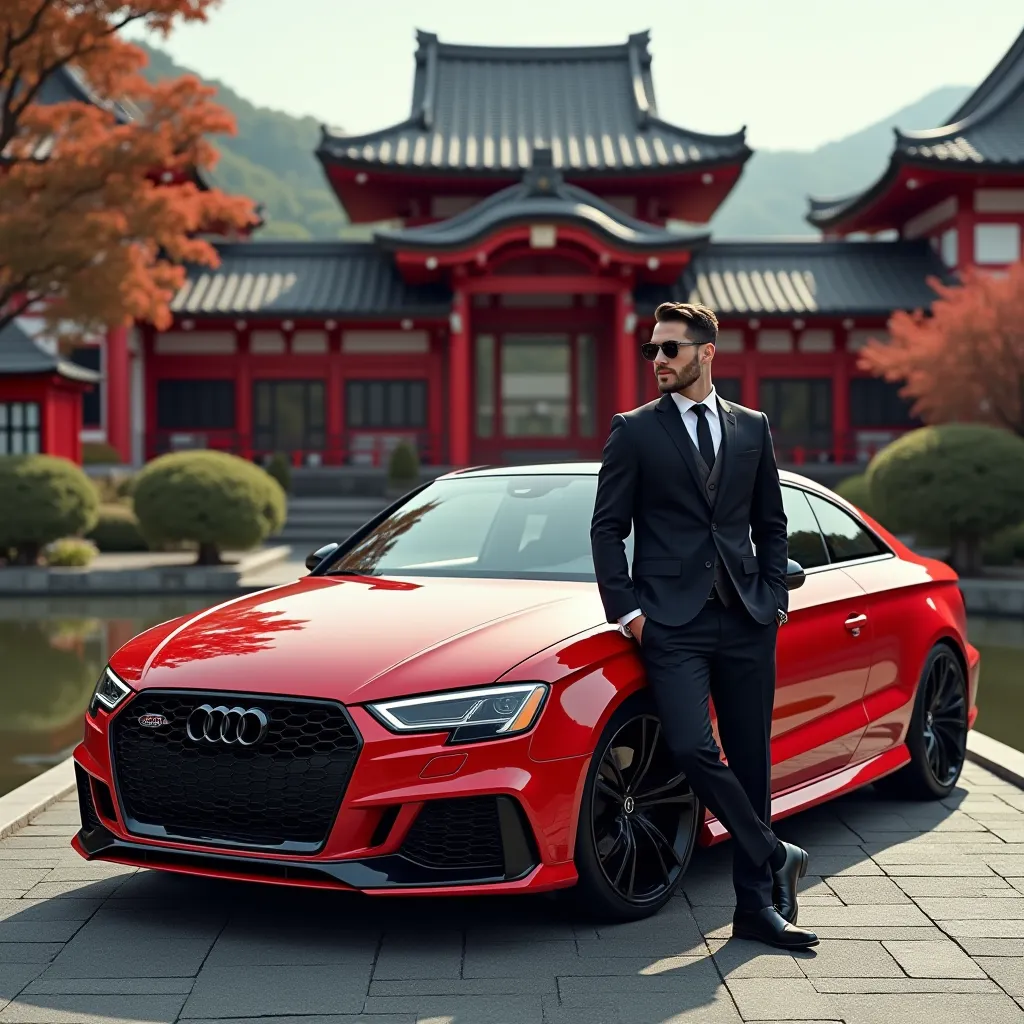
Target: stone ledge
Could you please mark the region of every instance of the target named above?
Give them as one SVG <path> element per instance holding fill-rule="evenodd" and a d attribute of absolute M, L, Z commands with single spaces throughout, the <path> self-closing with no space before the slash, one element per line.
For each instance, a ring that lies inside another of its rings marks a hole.
<path fill-rule="evenodd" d="M 229 594 L 238 591 L 241 578 L 287 559 L 291 552 L 291 546 L 284 543 L 242 555 L 234 564 L 215 566 L 197 566 L 193 564 L 158 564 L 122 568 L 62 567 L 23 567 L 11 566 L 0 569 L 0 595 L 13 596 L 91 595 L 195 593 Z"/>
<path fill-rule="evenodd" d="M 55 766 L 0 798 L 0 839 L 7 837 L 27 824 L 31 819 L 74 790 L 76 786 L 73 759 L 69 757 Z"/>
<path fill-rule="evenodd" d="M 972 730 L 968 734 L 967 759 L 978 764 L 1004 780 L 1024 790 L 1024 753 L 990 737 Z"/>
<path fill-rule="evenodd" d="M 968 613 L 975 614 L 1024 618 L 1024 579 L 974 578 L 960 578 L 958 585 L 964 597 L 965 605 Z"/>

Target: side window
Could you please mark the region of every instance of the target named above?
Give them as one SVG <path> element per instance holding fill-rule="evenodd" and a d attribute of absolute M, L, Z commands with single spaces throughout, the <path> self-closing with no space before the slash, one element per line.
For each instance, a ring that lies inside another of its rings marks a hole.
<path fill-rule="evenodd" d="M 819 524 L 832 562 L 844 562 L 884 553 L 884 549 L 874 537 L 869 533 L 850 515 L 835 505 L 815 495 L 808 495 L 808 499 Z"/>
<path fill-rule="evenodd" d="M 828 564 L 829 559 L 818 523 L 803 491 L 783 485 L 782 490 L 784 508 L 788 522 L 787 530 L 788 534 L 789 557 L 797 561 L 805 570 Z"/>

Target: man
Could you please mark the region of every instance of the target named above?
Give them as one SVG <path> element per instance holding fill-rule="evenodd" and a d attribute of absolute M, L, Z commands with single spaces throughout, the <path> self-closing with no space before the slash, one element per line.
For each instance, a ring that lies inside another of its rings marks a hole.
<path fill-rule="evenodd" d="M 643 356 L 653 362 L 661 399 L 615 417 L 604 449 L 591 532 L 596 577 L 607 617 L 637 639 L 667 747 L 699 798 L 728 829 L 735 841 L 733 874 L 737 901 L 732 934 L 791 949 L 817 945 L 817 936 L 797 927 L 797 879 L 805 874 L 809 856 L 798 847 L 777 840 L 770 827 L 770 729 L 774 692 L 777 630 L 786 620 L 787 524 L 768 422 L 764 415 L 719 399 L 710 376 L 718 328 L 714 312 L 698 304 L 664 303 L 658 307 L 651 341 L 641 347 Z M 713 698 L 728 766 L 721 762 L 710 724 L 708 698 Z M 634 553 L 631 579 L 623 543 L 633 527 Z"/>

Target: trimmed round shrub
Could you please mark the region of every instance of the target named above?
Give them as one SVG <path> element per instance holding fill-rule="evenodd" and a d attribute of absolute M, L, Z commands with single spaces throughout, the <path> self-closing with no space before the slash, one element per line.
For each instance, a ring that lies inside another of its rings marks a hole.
<path fill-rule="evenodd" d="M 409 442 L 403 441 L 396 445 L 390 456 L 388 471 L 389 482 L 396 486 L 411 486 L 419 480 L 419 459 L 416 451 Z"/>
<path fill-rule="evenodd" d="M 980 573 L 982 542 L 996 532 L 1019 523 L 1024 505 L 1024 441 L 1007 431 L 983 425 L 951 424 L 921 428 L 902 436 L 877 454 L 868 468 L 868 486 L 879 517 L 892 530 L 942 539 L 950 544 L 950 560 L 956 570 L 967 575 Z"/>
<path fill-rule="evenodd" d="M 84 442 L 82 446 L 82 460 L 84 465 L 118 465 L 122 463 L 122 459 L 119 453 L 113 446 L 106 442 Z"/>
<path fill-rule="evenodd" d="M 844 479 L 835 489 L 838 494 L 866 514 L 874 517 L 869 487 L 866 473 L 861 473 Z"/>
<path fill-rule="evenodd" d="M 47 455 L 0 456 L 0 549 L 15 549 L 18 564 L 36 564 L 41 548 L 52 541 L 88 531 L 96 521 L 99 503 L 96 489 L 79 466 L 65 459 Z"/>
<path fill-rule="evenodd" d="M 123 503 L 109 503 L 100 506 L 97 522 L 87 536 L 102 552 L 123 552 L 146 551 L 149 547 L 141 531 L 138 520 L 131 506 Z"/>
<path fill-rule="evenodd" d="M 212 451 L 187 451 L 164 455 L 147 464 L 135 479 L 134 508 L 143 535 L 151 547 L 185 540 L 198 545 L 197 564 L 218 564 L 224 548 L 247 549 L 254 547 L 283 526 L 286 514 L 286 496 L 279 483 L 257 465 L 233 455 Z"/>
<path fill-rule="evenodd" d="M 89 565 L 94 559 L 98 553 L 96 545 L 92 542 L 82 538 L 72 537 L 57 540 L 48 545 L 44 552 L 45 560 L 49 566 L 62 567 L 81 567 Z"/>
<path fill-rule="evenodd" d="M 266 472 L 278 482 L 285 492 L 289 492 L 291 487 L 291 467 L 288 459 L 285 454 L 278 452 L 273 455 L 266 467 Z"/>

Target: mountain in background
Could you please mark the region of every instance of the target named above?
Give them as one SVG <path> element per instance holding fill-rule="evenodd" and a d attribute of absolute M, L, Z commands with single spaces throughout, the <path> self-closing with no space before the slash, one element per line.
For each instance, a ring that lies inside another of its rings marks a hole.
<path fill-rule="evenodd" d="M 946 86 L 933 91 L 917 102 L 860 131 L 811 151 L 784 151 L 758 150 L 748 162 L 738 184 L 711 221 L 715 238 L 755 237 L 769 235 L 818 235 L 817 231 L 804 220 L 808 195 L 826 198 L 839 197 L 861 191 L 873 183 L 886 168 L 894 143 L 893 129 L 922 130 L 947 124 L 949 117 L 972 90 L 965 86 Z"/>
<path fill-rule="evenodd" d="M 911 130 L 941 126 L 971 90 L 963 86 L 948 86 L 936 90 L 885 119 L 847 137 L 807 152 L 758 150 L 748 162 L 738 184 L 714 218 L 711 225 L 716 238 L 745 238 L 786 235 L 816 236 L 817 232 L 805 222 L 806 196 L 837 197 L 867 188 L 884 169 L 893 146 L 893 126 Z M 217 100 L 236 116 L 238 135 L 215 139 L 222 158 L 210 176 L 215 184 L 229 193 L 245 194 L 263 205 L 266 224 L 256 235 L 257 240 L 366 236 L 366 229 L 348 225 L 347 217 L 327 184 L 314 152 L 320 137 L 320 124 L 312 117 L 297 117 L 250 103 L 222 82 L 200 78 L 217 89 Z M 151 59 L 146 73 L 153 80 L 195 73 L 177 64 L 162 50 L 144 45 Z"/>
<path fill-rule="evenodd" d="M 262 204 L 266 225 L 257 232 L 257 239 L 281 239 L 336 238 L 347 223 L 347 217 L 327 184 L 314 151 L 320 140 L 320 124 L 314 117 L 296 117 L 252 104 L 223 83 L 198 76 L 204 83 L 217 89 L 216 101 L 233 113 L 237 123 L 237 133 L 234 137 L 219 136 L 214 141 L 222 157 L 209 177 L 214 184 L 229 193 L 243 194 Z M 196 73 L 175 63 L 166 52 L 140 43 L 149 55 L 149 65 L 145 72 L 152 81 Z"/>

